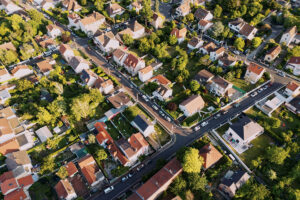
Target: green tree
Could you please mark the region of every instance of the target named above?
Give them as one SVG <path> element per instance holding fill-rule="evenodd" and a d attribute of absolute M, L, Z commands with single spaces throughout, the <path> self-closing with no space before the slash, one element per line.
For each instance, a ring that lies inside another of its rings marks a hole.
<path fill-rule="evenodd" d="M 269 147 L 268 148 L 266 152 L 266 158 L 271 162 L 276 164 L 281 165 L 283 164 L 285 159 L 288 157 L 289 157 L 289 152 L 281 147 L 278 147 L 274 145 L 275 146 Z"/>
<path fill-rule="evenodd" d="M 145 24 L 147 27 L 147 23 L 152 20 L 153 12 L 151 8 L 151 0 L 142 0 L 142 3 L 143 7 L 141 11 L 141 15 L 144 19 L 145 20 Z"/>
<path fill-rule="evenodd" d="M 159 0 L 155 0 L 155 12 L 158 13 L 159 13 Z"/>
<path fill-rule="evenodd" d="M 96 155 L 97 159 L 102 160 L 108 159 L 107 158 L 107 154 L 104 149 L 99 149 L 96 153 Z"/>
<path fill-rule="evenodd" d="M 198 155 L 200 154 L 199 153 L 198 149 L 193 148 L 189 147 L 188 147 L 184 153 L 183 158 L 182 164 L 183 170 L 184 171 L 188 173 L 199 173 L 201 169 L 203 162 L 204 162 L 202 157 Z"/>
<path fill-rule="evenodd" d="M 41 125 L 45 125 L 49 124 L 53 122 L 53 117 L 49 112 L 49 111 L 42 107 L 41 106 L 38 110 L 37 119 L 37 123 L 39 123 Z"/>
<path fill-rule="evenodd" d="M 133 37 L 128 34 L 124 34 L 123 37 L 124 44 L 127 46 L 131 46 L 134 42 L 134 39 L 132 38 Z"/>
<path fill-rule="evenodd" d="M 44 158 L 42 163 L 44 163 L 41 166 L 40 174 L 52 173 L 54 170 L 56 166 L 56 164 L 55 160 L 53 156 L 48 156 Z"/>
<path fill-rule="evenodd" d="M 236 196 L 235 194 L 235 199 L 242 200 L 264 200 L 269 199 L 270 192 L 264 185 L 249 182 L 245 184 L 238 190 Z"/>
<path fill-rule="evenodd" d="M 191 81 L 190 82 L 190 86 L 192 91 L 194 92 L 198 91 L 199 87 L 200 89 L 200 84 L 197 82 L 199 81 L 193 80 Z"/>
<path fill-rule="evenodd" d="M 19 79 L 21 80 L 17 80 L 16 85 L 16 91 L 23 92 L 30 89 L 34 88 L 34 84 L 30 81 L 26 79 Z"/>
<path fill-rule="evenodd" d="M 201 177 L 198 173 L 191 173 L 189 174 L 188 175 L 188 179 L 187 177 L 188 183 L 188 184 L 189 187 L 187 187 L 193 191 L 205 190 L 205 186 L 207 185 L 207 181 L 205 176 Z"/>
<path fill-rule="evenodd" d="M 239 37 L 234 41 L 234 46 L 237 50 L 242 51 L 243 51 L 243 49 L 245 45 L 245 40 L 244 42 L 243 38 Z"/>
<path fill-rule="evenodd" d="M 98 11 L 102 11 L 104 7 L 104 1 L 102 0 L 95 0 L 94 3 L 95 6 Z"/>
<path fill-rule="evenodd" d="M 145 37 L 141 39 L 140 38 L 139 46 L 139 50 L 144 53 L 149 52 L 151 47 L 149 42 L 147 38 Z"/>
<path fill-rule="evenodd" d="M 179 176 L 175 178 L 170 187 L 170 190 L 173 194 L 178 195 L 183 191 L 186 189 L 187 185 L 186 181 L 181 177 L 183 176 Z"/>
<path fill-rule="evenodd" d="M 87 4 L 87 0 L 80 0 L 80 4 L 83 6 L 85 6 Z"/>
<path fill-rule="evenodd" d="M 61 166 L 56 174 L 59 178 L 60 176 L 60 179 L 65 179 L 68 175 L 68 174 L 67 170 L 65 166 Z"/>
<path fill-rule="evenodd" d="M 214 16 L 218 18 L 221 16 L 223 10 L 222 7 L 217 4 L 214 10 Z"/>
<path fill-rule="evenodd" d="M 216 38 L 220 36 L 224 31 L 224 26 L 221 21 L 217 21 L 217 22 L 213 24 L 210 30 L 211 35 Z"/>
<path fill-rule="evenodd" d="M 95 144 L 96 142 L 96 138 L 94 134 L 89 134 L 88 136 L 88 140 L 89 144 Z"/>
<path fill-rule="evenodd" d="M 259 47 L 262 41 L 263 40 L 259 37 L 254 37 L 252 41 L 252 47 L 255 48 Z"/>
<path fill-rule="evenodd" d="M 187 15 L 186 16 L 187 21 L 191 22 L 194 21 L 194 14 L 192 13 L 190 13 Z"/>
<path fill-rule="evenodd" d="M 177 42 L 177 37 L 174 35 L 170 35 L 169 38 L 169 44 L 171 45 L 175 45 Z"/>
<path fill-rule="evenodd" d="M 18 57 L 17 53 L 11 50 L 4 50 L 0 49 L 0 60 L 4 65 L 8 65 L 14 63 L 16 63 L 18 61 Z"/>
<path fill-rule="evenodd" d="M 277 175 L 275 171 L 271 169 L 268 171 L 268 176 L 271 180 L 275 180 L 277 177 Z"/>

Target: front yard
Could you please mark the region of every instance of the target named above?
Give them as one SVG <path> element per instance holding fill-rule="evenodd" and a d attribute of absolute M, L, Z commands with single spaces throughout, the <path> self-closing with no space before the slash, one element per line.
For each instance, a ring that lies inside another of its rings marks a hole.
<path fill-rule="evenodd" d="M 138 130 L 137 130 L 120 114 L 119 114 L 116 116 L 111 120 L 113 124 L 117 127 L 121 134 L 126 138 L 128 138 L 133 134 L 138 132 Z"/>

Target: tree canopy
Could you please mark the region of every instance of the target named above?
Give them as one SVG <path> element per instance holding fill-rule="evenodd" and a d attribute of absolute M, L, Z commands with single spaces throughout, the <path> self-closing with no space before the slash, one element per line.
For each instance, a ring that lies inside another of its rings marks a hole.
<path fill-rule="evenodd" d="M 198 150 L 194 148 L 188 147 L 185 151 L 183 156 L 183 160 L 182 164 L 183 170 L 184 171 L 188 173 L 199 173 L 204 162 L 202 157 L 200 155 L 199 157 L 199 152 Z"/>

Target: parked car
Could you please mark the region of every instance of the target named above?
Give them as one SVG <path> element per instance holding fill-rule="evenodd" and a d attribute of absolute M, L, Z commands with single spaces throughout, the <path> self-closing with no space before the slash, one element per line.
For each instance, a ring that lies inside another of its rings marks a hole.
<path fill-rule="evenodd" d="M 113 189 L 114 191 L 114 187 L 112 186 L 109 187 L 104 190 L 105 195 L 106 194 L 112 191 Z"/>
<path fill-rule="evenodd" d="M 237 104 L 234 104 L 235 109 L 236 108 L 240 106 L 240 103 L 235 103 Z"/>
<path fill-rule="evenodd" d="M 250 93 L 252 94 L 249 96 L 254 97 L 257 95 L 257 92 L 252 92 L 254 93 Z"/>
<path fill-rule="evenodd" d="M 125 177 L 122 177 L 121 181 L 122 179 L 122 182 L 124 182 L 130 177 L 126 176 L 123 176 Z"/>
<path fill-rule="evenodd" d="M 206 120 L 206 122 L 202 122 L 201 125 L 203 127 L 204 127 L 209 124 L 208 123 Z"/>
<path fill-rule="evenodd" d="M 137 171 L 140 171 L 144 166 L 144 164 L 141 164 L 141 165 L 137 167 Z"/>
<path fill-rule="evenodd" d="M 156 110 L 158 110 L 158 107 L 154 105 L 151 106 Z"/>
<path fill-rule="evenodd" d="M 196 131 L 200 130 L 200 126 L 196 126 L 194 129 L 194 131 Z"/>

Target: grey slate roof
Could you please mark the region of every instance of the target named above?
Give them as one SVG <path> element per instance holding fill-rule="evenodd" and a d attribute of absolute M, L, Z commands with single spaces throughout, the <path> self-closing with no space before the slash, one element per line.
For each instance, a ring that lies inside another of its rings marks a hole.
<path fill-rule="evenodd" d="M 146 118 L 144 115 L 138 115 L 134 118 L 133 122 L 143 131 L 144 131 L 148 128 L 147 127 L 151 125 L 151 124 Z"/>

